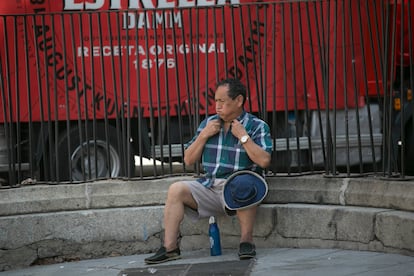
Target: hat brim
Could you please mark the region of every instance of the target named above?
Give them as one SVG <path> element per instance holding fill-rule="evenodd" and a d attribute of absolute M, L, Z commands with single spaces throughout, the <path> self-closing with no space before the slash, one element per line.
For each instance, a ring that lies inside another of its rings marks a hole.
<path fill-rule="evenodd" d="M 229 177 L 224 185 L 223 190 L 223 198 L 225 205 L 226 209 L 234 211 L 237 210 L 246 209 L 257 205 L 261 203 L 266 196 L 268 192 L 268 186 L 264 178 L 257 173 L 252 171 L 243 170 L 236 172 Z M 235 185 L 242 181 L 249 181 L 251 185 L 254 185 L 257 192 L 254 197 L 245 202 L 240 202 L 233 199 L 231 188 L 231 185 Z"/>

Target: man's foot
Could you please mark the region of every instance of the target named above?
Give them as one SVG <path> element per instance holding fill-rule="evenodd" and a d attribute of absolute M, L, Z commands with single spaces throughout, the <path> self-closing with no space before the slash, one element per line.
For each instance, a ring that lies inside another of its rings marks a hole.
<path fill-rule="evenodd" d="M 148 264 L 157 264 L 169 261 L 180 259 L 181 257 L 179 248 L 177 248 L 168 252 L 167 252 L 165 247 L 163 245 L 154 255 L 145 259 L 145 263 Z"/>
<path fill-rule="evenodd" d="M 239 255 L 240 260 L 253 258 L 256 256 L 255 245 L 251 243 L 247 242 L 243 242 L 241 243 L 240 244 L 239 251 L 238 255 Z"/>

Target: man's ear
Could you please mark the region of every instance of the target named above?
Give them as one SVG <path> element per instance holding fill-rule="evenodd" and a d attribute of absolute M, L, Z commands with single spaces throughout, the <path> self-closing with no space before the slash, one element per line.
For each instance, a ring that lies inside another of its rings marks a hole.
<path fill-rule="evenodd" d="M 241 94 L 237 96 L 238 105 L 241 106 L 243 106 L 243 98 L 244 100 L 243 94 L 242 96 Z"/>

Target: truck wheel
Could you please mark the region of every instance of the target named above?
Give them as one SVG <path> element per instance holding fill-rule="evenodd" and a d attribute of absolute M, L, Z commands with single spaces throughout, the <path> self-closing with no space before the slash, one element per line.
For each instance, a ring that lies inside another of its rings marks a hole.
<path fill-rule="evenodd" d="M 93 135 L 92 128 L 88 130 L 88 139 L 80 139 L 79 128 L 77 127 L 71 129 L 68 136 L 64 131 L 58 143 L 58 151 L 54 160 L 58 160 L 59 164 L 58 166 L 59 180 L 68 180 L 79 181 L 122 176 L 133 176 L 135 168 L 134 156 L 131 152 L 129 157 L 125 159 L 126 154 L 123 153 L 123 145 L 124 141 L 120 141 L 117 136 L 117 130 L 111 126 L 108 127 L 108 136 L 105 135 L 105 129 L 103 125 L 97 125 L 95 137 Z M 85 128 L 82 126 L 82 136 L 85 137 Z M 126 170 L 129 166 L 130 171 Z"/>

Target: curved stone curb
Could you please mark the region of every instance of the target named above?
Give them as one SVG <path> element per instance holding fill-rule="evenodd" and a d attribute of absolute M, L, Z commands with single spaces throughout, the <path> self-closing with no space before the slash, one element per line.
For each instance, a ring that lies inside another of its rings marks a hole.
<path fill-rule="evenodd" d="M 104 181 L 72 185 L 46 186 L 30 186 L 8 190 L 0 190 L 0 271 L 28 266 L 34 263 L 48 260 L 54 262 L 122 255 L 129 255 L 152 252 L 161 245 L 163 205 L 168 187 L 171 183 L 188 177 L 176 177 L 167 179 L 139 181 Z M 373 179 L 336 179 L 311 176 L 309 177 L 281 177 L 269 178 L 269 194 L 259 209 L 254 235 L 257 247 L 335 248 L 376 251 L 414 255 L 414 206 L 414 182 L 385 182 Z M 182 228 L 182 250 L 190 250 L 208 248 L 208 220 L 202 220 L 196 223 L 185 219 Z M 236 217 L 224 217 L 219 219 L 223 248 L 237 248 L 239 241 L 239 226 Z"/>
<path fill-rule="evenodd" d="M 414 181 L 395 181 L 378 179 L 373 177 L 369 178 L 331 178 L 314 175 L 315 176 L 293 177 L 271 177 L 267 178 L 269 183 L 269 192 L 264 202 L 269 203 L 302 203 L 343 205 L 394 209 L 410 211 L 414 211 Z"/>

